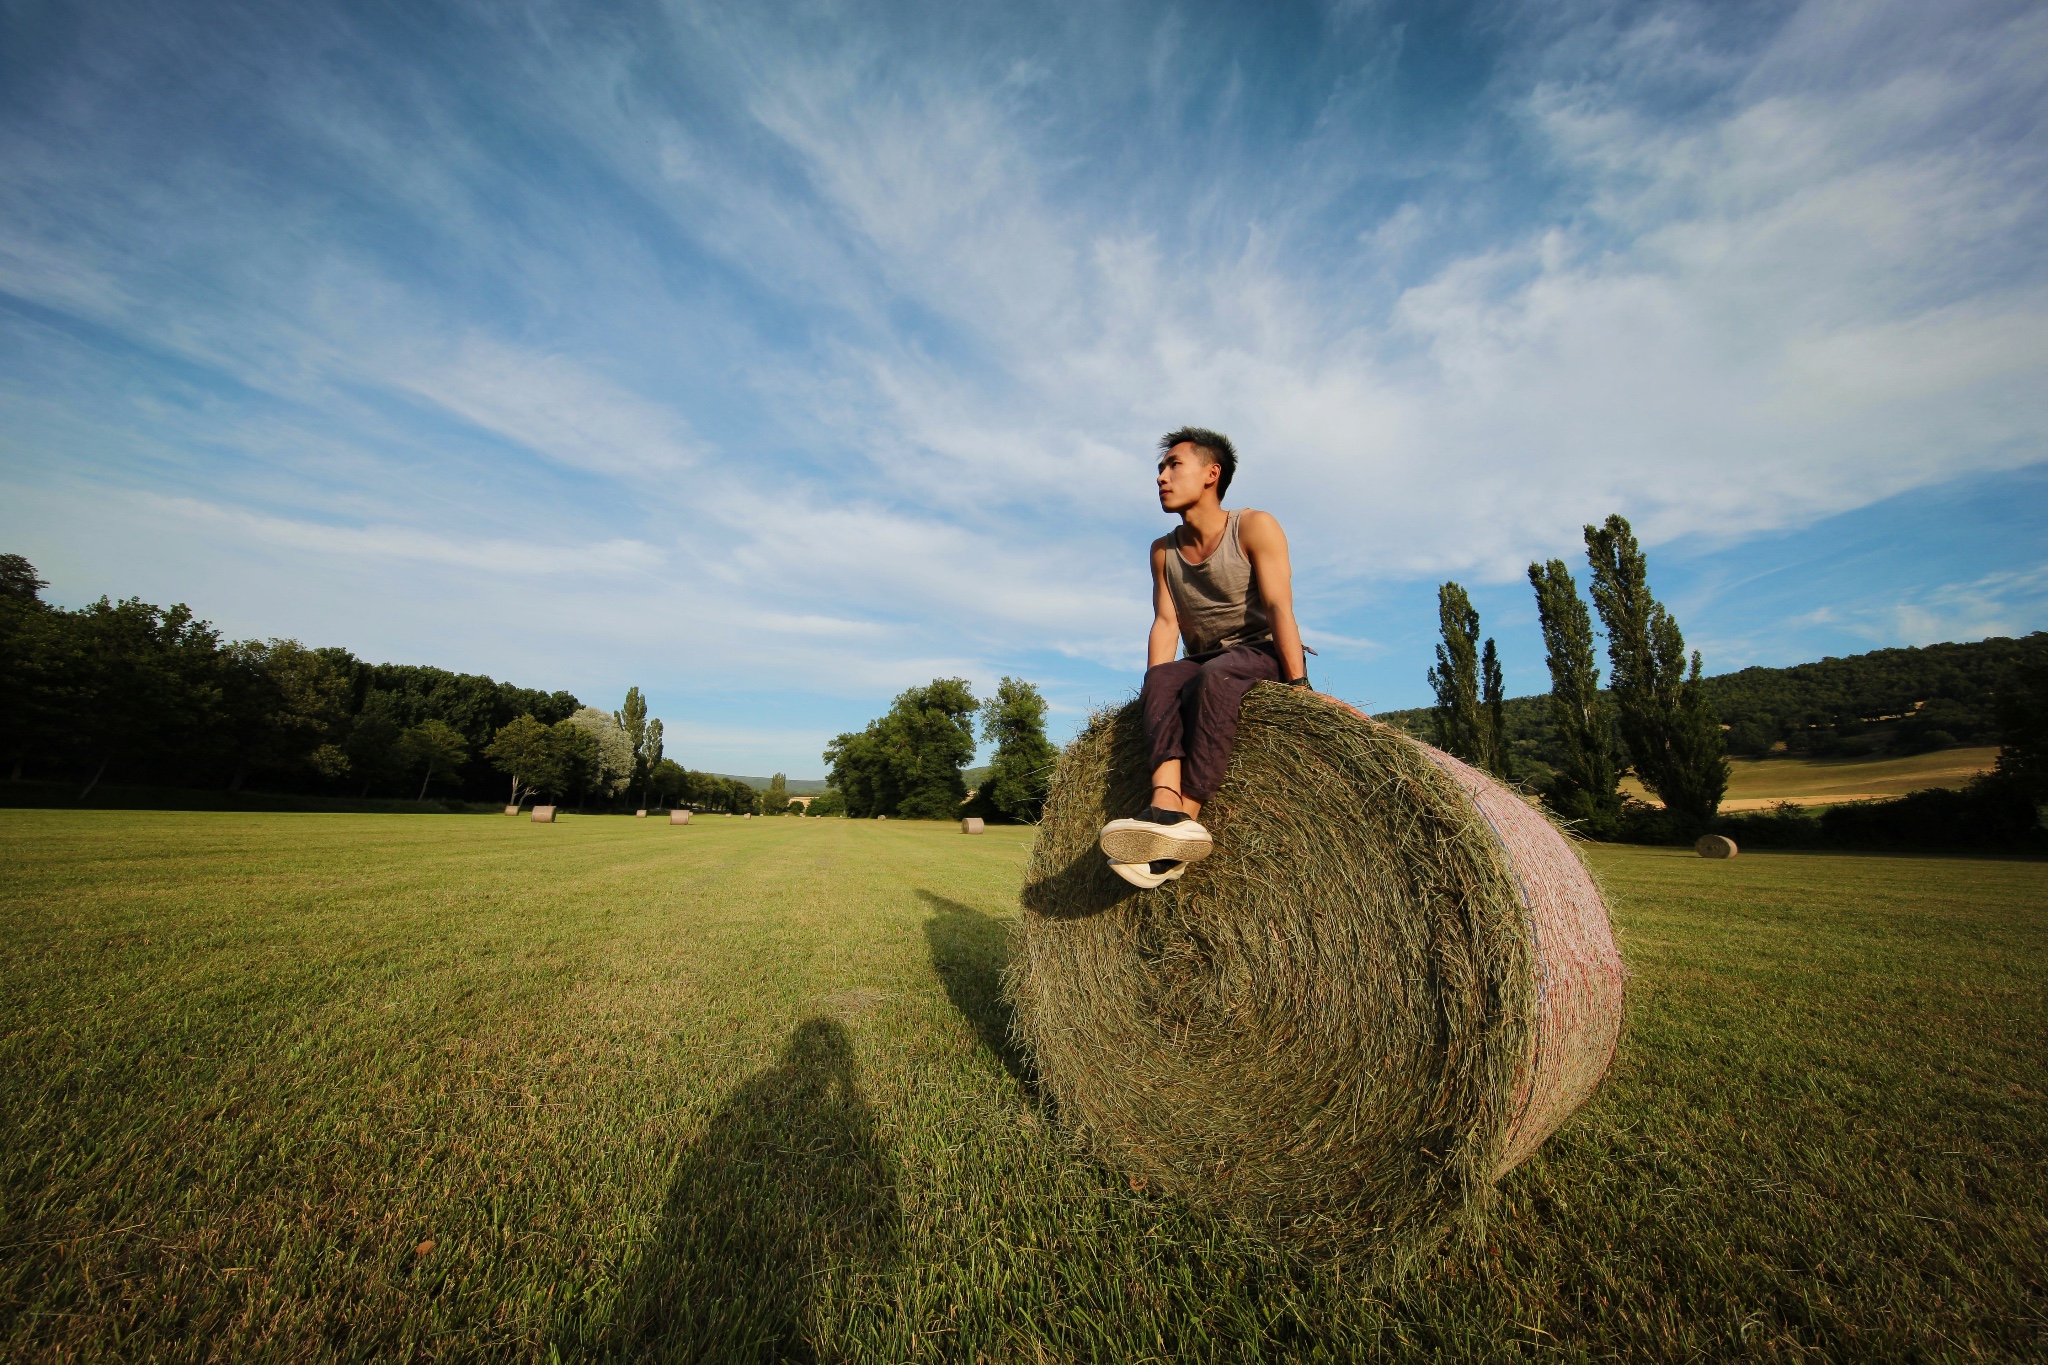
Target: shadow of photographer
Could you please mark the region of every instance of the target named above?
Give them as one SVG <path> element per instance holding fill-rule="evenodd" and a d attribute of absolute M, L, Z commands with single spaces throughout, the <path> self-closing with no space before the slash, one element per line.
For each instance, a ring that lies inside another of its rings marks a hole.
<path fill-rule="evenodd" d="M 643 1249 L 629 1278 L 606 1354 L 622 1358 L 701 1361 L 815 1361 L 814 1307 L 830 1281 L 884 1268 L 896 1256 L 901 1220 L 889 1150 L 878 1136 L 872 1110 L 859 1091 L 851 1040 L 840 1022 L 815 1017 L 797 1027 L 776 1063 L 738 1087 L 677 1163 L 657 1233 Z"/>

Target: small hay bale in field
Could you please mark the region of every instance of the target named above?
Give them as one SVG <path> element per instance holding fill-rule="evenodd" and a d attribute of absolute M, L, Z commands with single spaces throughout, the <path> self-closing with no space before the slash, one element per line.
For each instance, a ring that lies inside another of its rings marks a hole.
<path fill-rule="evenodd" d="M 1701 836 L 1694 846 L 1697 854 L 1703 858 L 1718 859 L 1727 859 L 1735 857 L 1739 852 L 1739 847 L 1733 839 L 1725 836 L 1709 834 Z"/>
<path fill-rule="evenodd" d="M 672 810 L 669 814 L 669 824 L 674 825 L 687 825 L 691 821 L 692 811 L 686 810 Z"/>
<path fill-rule="evenodd" d="M 1017 945 L 1006 984 L 1020 1034 L 1061 1114 L 1097 1153 L 1144 1183 L 1291 1238 L 1403 1261 L 1484 1209 L 1495 1181 L 1528 1157 L 1596 1088 L 1612 1056 L 1621 1020 L 1623 970 L 1599 890 L 1568 840 L 1526 801 L 1466 765 L 1329 699 L 1262 683 L 1249 692 L 1227 780 L 1201 813 L 1218 849 L 1157 891 L 1138 891 L 1111 873 L 1095 842 L 1101 824 L 1147 803 L 1147 756 L 1138 704 L 1099 714 L 1062 755 L 1028 868 Z"/>
<path fill-rule="evenodd" d="M 521 813 L 521 807 L 515 804 L 505 806 L 503 813 L 508 816 L 516 816 Z"/>
<path fill-rule="evenodd" d="M 634 812 L 635 818 L 647 818 L 649 814 L 648 810 L 644 809 L 638 809 Z"/>
<path fill-rule="evenodd" d="M 555 823 L 557 807 L 552 805 L 536 805 L 531 811 L 531 821 L 539 823 Z"/>
<path fill-rule="evenodd" d="M 962 833 L 974 835 L 982 834 L 985 829 L 984 819 L 980 817 L 966 817 L 961 820 Z"/>

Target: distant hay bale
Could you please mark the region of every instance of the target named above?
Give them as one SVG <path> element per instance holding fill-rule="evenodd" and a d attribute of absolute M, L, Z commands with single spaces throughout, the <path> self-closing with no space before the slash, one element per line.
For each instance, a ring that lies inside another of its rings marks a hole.
<path fill-rule="evenodd" d="M 674 825 L 686 825 L 690 822 L 692 814 L 690 810 L 684 809 L 682 810 L 672 810 L 669 814 L 669 824 Z"/>
<path fill-rule="evenodd" d="M 537 805 L 532 808 L 531 821 L 541 823 L 555 823 L 557 807 L 552 805 Z"/>
<path fill-rule="evenodd" d="M 521 806 L 514 804 L 505 806 L 503 813 L 508 816 L 517 816 L 521 811 Z"/>
<path fill-rule="evenodd" d="M 1238 744 L 1224 784 L 1202 812 L 1218 851 L 1157 891 L 1140 892 L 1111 873 L 1095 842 L 1101 824 L 1147 803 L 1147 753 L 1137 704 L 1099 714 L 1062 755 L 1027 871 L 1017 949 L 1006 982 L 1017 1028 L 1062 1116 L 1099 1155 L 1153 1186 L 1291 1238 L 1403 1260 L 1485 1208 L 1495 1181 L 1528 1157 L 1595 1090 L 1613 1054 L 1621 1019 L 1623 971 L 1600 892 L 1570 843 L 1537 809 L 1481 773 L 1339 703 L 1263 683 L 1247 695 Z"/>
<path fill-rule="evenodd" d="M 648 809 L 638 809 L 634 812 L 635 818 L 647 818 L 649 814 Z"/>
<path fill-rule="evenodd" d="M 984 819 L 980 817 L 966 817 L 961 820 L 962 833 L 974 835 L 982 834 L 985 829 Z"/>
<path fill-rule="evenodd" d="M 1739 847 L 1733 839 L 1725 836 L 1709 834 L 1700 837 L 1694 845 L 1696 853 L 1703 858 L 1718 859 L 1729 859 L 1738 855 Z"/>

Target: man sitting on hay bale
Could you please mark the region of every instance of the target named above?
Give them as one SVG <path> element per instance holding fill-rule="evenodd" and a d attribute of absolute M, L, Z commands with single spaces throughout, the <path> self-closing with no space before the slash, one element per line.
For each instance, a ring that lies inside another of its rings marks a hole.
<path fill-rule="evenodd" d="M 1158 887 L 1213 851 L 1212 838 L 1196 817 L 1223 777 L 1237 733 L 1240 703 L 1256 681 L 1273 681 L 1307 689 L 1305 653 L 1293 612 L 1287 539 L 1276 519 L 1264 511 L 1222 508 L 1237 462 L 1228 437 L 1201 428 L 1181 428 L 1163 437 L 1156 481 L 1162 511 L 1181 516 L 1182 525 L 1150 546 L 1155 614 L 1148 640 L 1148 665 L 1140 697 L 1153 770 L 1151 803 L 1134 817 L 1109 821 L 1099 843 L 1117 875 L 1144 889 Z M 1186 657 L 1173 657 L 1183 643 Z"/>

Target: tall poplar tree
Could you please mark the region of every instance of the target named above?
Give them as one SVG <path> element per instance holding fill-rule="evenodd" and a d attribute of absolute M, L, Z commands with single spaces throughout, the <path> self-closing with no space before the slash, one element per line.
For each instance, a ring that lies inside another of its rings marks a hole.
<path fill-rule="evenodd" d="M 1704 690 L 1700 653 L 1692 652 L 1689 672 L 1683 638 L 1675 619 L 1648 591 L 1646 560 L 1625 518 L 1612 514 L 1602 527 L 1585 526 L 1584 534 L 1593 575 L 1592 596 L 1608 637 L 1611 688 L 1622 734 L 1638 776 L 1673 813 L 1700 827 L 1712 820 L 1727 785 L 1728 772 L 1719 720 Z"/>
<path fill-rule="evenodd" d="M 1500 713 L 1502 684 L 1494 641 L 1486 639 L 1482 661 L 1479 616 L 1463 586 L 1448 581 L 1439 588 L 1439 609 L 1442 638 L 1436 649 L 1437 664 L 1427 675 L 1437 701 L 1432 713 L 1435 745 L 1452 755 L 1494 774 L 1506 777 Z"/>
<path fill-rule="evenodd" d="M 1621 808 L 1612 709 L 1601 690 L 1590 614 L 1563 559 L 1553 559 L 1544 564 L 1530 563 L 1528 574 L 1536 598 L 1551 680 L 1551 709 L 1564 758 L 1544 799 L 1559 814 L 1587 825 L 1594 832 L 1610 832 Z"/>

